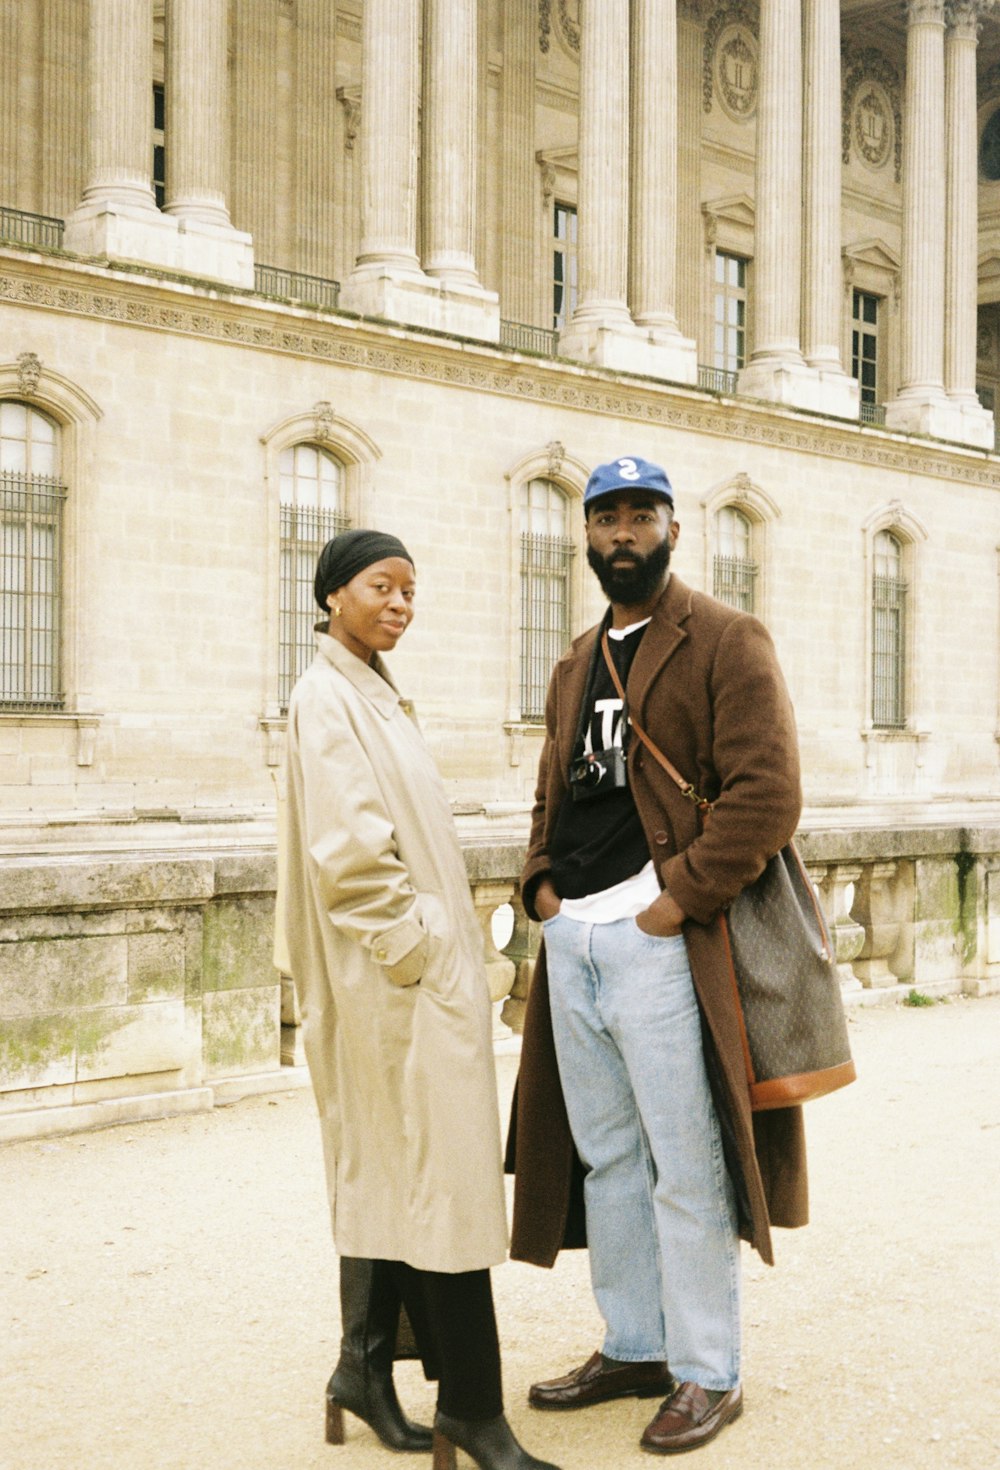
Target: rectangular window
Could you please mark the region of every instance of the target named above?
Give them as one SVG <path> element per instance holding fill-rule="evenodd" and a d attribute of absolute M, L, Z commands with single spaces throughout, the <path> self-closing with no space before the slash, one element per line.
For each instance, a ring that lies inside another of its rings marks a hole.
<path fill-rule="evenodd" d="M 876 404 L 880 401 L 878 379 L 879 357 L 879 298 L 855 289 L 853 295 L 852 348 L 852 375 L 858 380 L 860 387 L 860 399 L 862 404 Z"/>
<path fill-rule="evenodd" d="M 747 259 L 717 251 L 715 258 L 713 343 L 713 366 L 717 369 L 733 372 L 743 368 L 746 360 L 747 268 Z"/>
<path fill-rule="evenodd" d="M 560 330 L 565 327 L 576 307 L 578 295 L 577 254 L 577 209 L 573 206 L 556 202 L 554 209 L 553 272 L 553 329 Z"/>
<path fill-rule="evenodd" d="M 62 707 L 64 697 L 61 680 L 61 595 L 60 578 L 62 525 L 66 488 L 50 477 L 6 472 L 0 474 L 0 705 L 42 709 Z"/>
<path fill-rule="evenodd" d="M 163 84 L 153 83 L 153 145 L 152 180 L 157 208 L 163 209 L 165 201 L 165 89 Z"/>
<path fill-rule="evenodd" d="M 283 503 L 280 508 L 280 524 L 279 701 L 281 709 L 286 711 L 293 686 L 314 655 L 313 626 L 323 618 L 314 597 L 314 580 L 319 553 L 328 540 L 349 526 L 348 517 L 338 510 Z"/>
<path fill-rule="evenodd" d="M 548 683 L 554 664 L 566 649 L 570 638 L 570 572 L 575 549 L 573 542 L 567 537 L 525 532 L 521 536 L 521 617 L 520 704 L 522 720 L 543 721 Z"/>
<path fill-rule="evenodd" d="M 906 723 L 905 700 L 905 666 L 906 604 L 907 586 L 901 576 L 877 572 L 873 580 L 873 662 L 872 673 L 873 685 L 872 724 L 877 728 L 904 728 Z"/>

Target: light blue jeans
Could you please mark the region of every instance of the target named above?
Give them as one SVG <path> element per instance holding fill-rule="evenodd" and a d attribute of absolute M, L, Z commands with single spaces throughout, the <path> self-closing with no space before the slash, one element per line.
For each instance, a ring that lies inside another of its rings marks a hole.
<path fill-rule="evenodd" d="M 584 1187 L 592 1286 L 606 1329 L 604 1355 L 621 1361 L 667 1361 L 678 1381 L 693 1380 L 708 1389 L 730 1389 L 740 1381 L 740 1260 L 734 1192 L 724 1161 L 719 1124 L 706 1076 L 699 1015 L 684 940 L 644 935 L 632 918 L 592 925 L 558 914 L 543 924 L 555 1045 L 573 1140 L 588 1172 Z"/>

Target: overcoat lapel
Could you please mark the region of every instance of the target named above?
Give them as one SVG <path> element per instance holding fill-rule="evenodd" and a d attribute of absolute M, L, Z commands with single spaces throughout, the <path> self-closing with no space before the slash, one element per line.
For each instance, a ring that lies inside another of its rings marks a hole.
<path fill-rule="evenodd" d="M 653 612 L 650 625 L 640 642 L 628 678 L 626 689 L 630 707 L 641 724 L 645 724 L 645 704 L 649 691 L 665 665 L 679 646 L 688 636 L 682 624 L 690 614 L 691 591 L 672 573 L 668 585 Z"/>

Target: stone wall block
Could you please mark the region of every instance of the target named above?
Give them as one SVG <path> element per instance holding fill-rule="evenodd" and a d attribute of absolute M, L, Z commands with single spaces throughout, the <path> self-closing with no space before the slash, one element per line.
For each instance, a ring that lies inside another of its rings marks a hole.
<path fill-rule="evenodd" d="M 221 990 L 204 994 L 202 1015 L 203 1037 L 203 1067 L 205 1079 L 274 1070 L 280 1066 L 280 985 L 275 983 L 244 989 Z"/>
<path fill-rule="evenodd" d="M 128 955 L 128 1000 L 137 1003 L 168 999 L 183 999 L 185 992 L 185 943 L 183 931 L 132 935 L 127 939 Z"/>
<path fill-rule="evenodd" d="M 88 858 L 80 860 L 14 860 L 0 866 L 0 911 L 108 909 L 209 900 L 214 890 L 214 865 L 211 859 L 164 858 L 153 861 L 121 859 L 107 863 Z"/>
<path fill-rule="evenodd" d="M 251 986 L 273 986 L 278 982 L 273 963 L 273 895 L 219 900 L 204 910 L 202 988 L 204 992 L 241 989 Z"/>
<path fill-rule="evenodd" d="M 131 1075 L 177 1071 L 190 1059 L 183 999 L 141 1005 L 100 1008 L 77 1013 L 77 1082 L 126 1077 Z"/>
<path fill-rule="evenodd" d="M 60 1013 L 50 1015 L 24 1016 L 5 1019 L 0 1027 L 0 1093 L 57 1087 L 61 1084 L 72 1084 L 75 1078 L 76 1056 L 76 1023 L 73 1014 Z"/>
<path fill-rule="evenodd" d="M 127 942 L 123 935 L 104 938 L 77 938 L 30 941 L 0 945 L 0 1017 L 50 1014 L 79 1008 L 123 1004 L 127 998 Z"/>
<path fill-rule="evenodd" d="M 961 907 L 959 891 L 958 867 L 954 859 L 920 858 L 915 864 L 914 945 L 914 980 L 918 985 L 924 982 L 953 979 L 962 969 L 961 944 Z"/>

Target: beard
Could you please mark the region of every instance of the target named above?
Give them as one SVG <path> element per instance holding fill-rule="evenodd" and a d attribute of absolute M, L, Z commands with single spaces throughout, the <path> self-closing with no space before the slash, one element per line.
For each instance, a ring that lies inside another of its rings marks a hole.
<path fill-rule="evenodd" d="M 648 601 L 661 586 L 670 561 L 672 551 L 667 538 L 645 558 L 630 552 L 614 551 L 607 558 L 588 546 L 587 559 L 609 601 L 626 607 L 637 606 Z M 626 566 L 612 566 L 612 562 L 630 556 L 633 564 Z"/>

